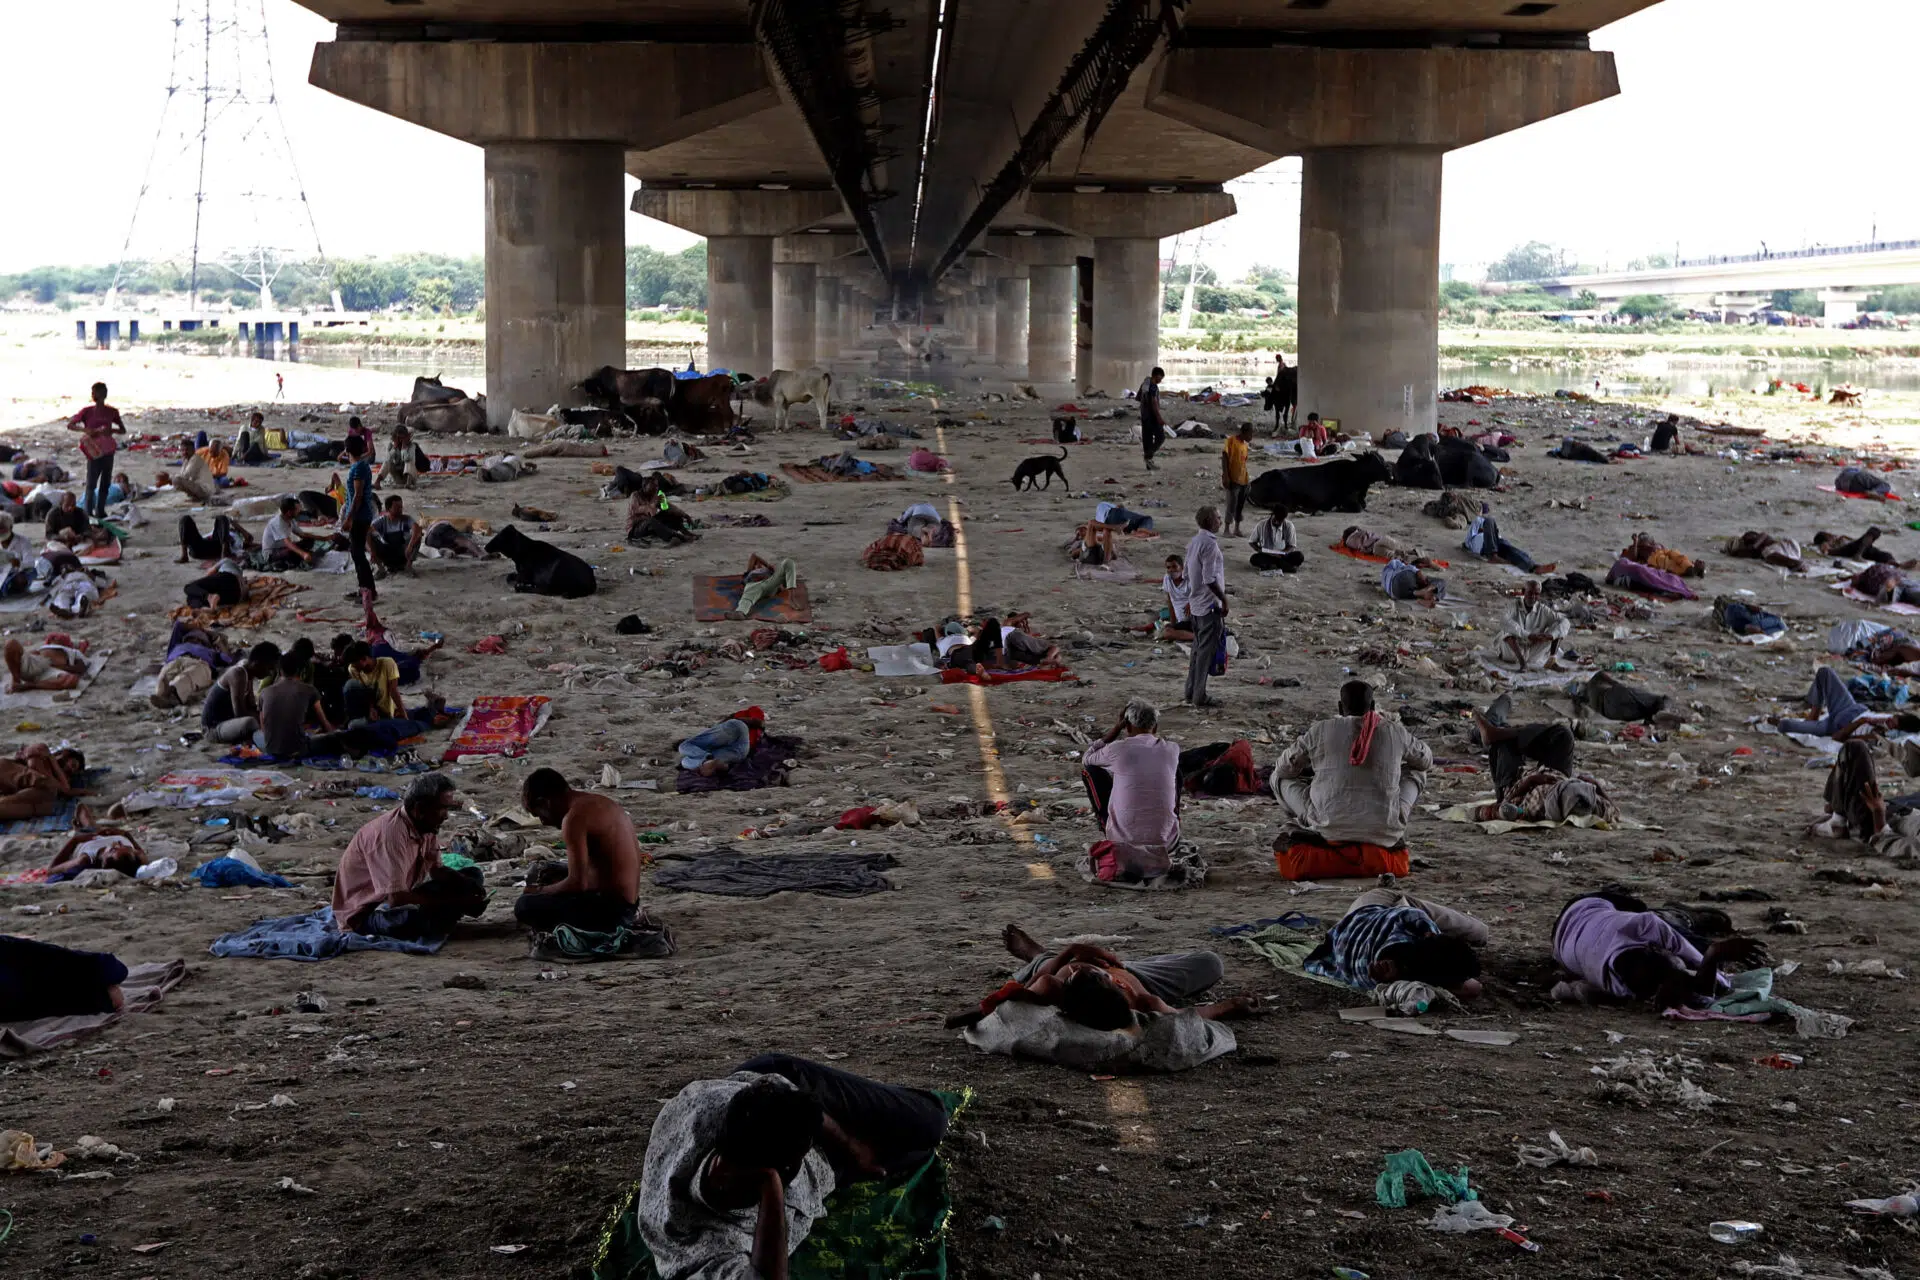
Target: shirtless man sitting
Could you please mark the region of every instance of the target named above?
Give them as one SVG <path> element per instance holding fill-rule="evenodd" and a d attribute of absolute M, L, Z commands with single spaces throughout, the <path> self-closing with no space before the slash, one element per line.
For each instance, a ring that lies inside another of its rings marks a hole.
<path fill-rule="evenodd" d="M 949 1017 L 944 1025 L 949 1029 L 974 1025 L 1006 1001 L 1051 1005 L 1073 1022 L 1099 1030 L 1120 1030 L 1134 1027 L 1137 1013 L 1172 1014 L 1181 1011 L 1171 1000 L 1187 1000 L 1217 983 L 1223 974 L 1220 958 L 1212 952 L 1173 954 L 1128 962 L 1110 950 L 1089 944 L 1073 944 L 1053 954 L 1019 926 L 1009 924 L 1002 934 L 1008 952 L 1025 963 L 1008 983 L 981 1002 L 979 1008 Z M 1208 1021 L 1251 1016 L 1261 1009 L 1253 996 L 1241 996 L 1196 1007 L 1197 1014 Z"/>
<path fill-rule="evenodd" d="M 87 668 L 87 656 L 77 648 L 51 643 L 26 647 L 17 639 L 8 639 L 4 651 L 4 663 L 9 676 L 8 692 L 15 693 L 32 690 L 67 690 L 76 687 Z"/>
<path fill-rule="evenodd" d="M 536 886 L 531 874 L 526 892 L 514 904 L 515 919 L 536 932 L 548 932 L 563 924 L 589 932 L 607 933 L 636 923 L 640 871 L 651 860 L 641 853 L 630 817 L 612 797 L 572 789 L 561 773 L 548 767 L 531 772 L 523 786 L 523 802 L 528 811 L 562 832 L 567 849 L 564 876 Z"/>

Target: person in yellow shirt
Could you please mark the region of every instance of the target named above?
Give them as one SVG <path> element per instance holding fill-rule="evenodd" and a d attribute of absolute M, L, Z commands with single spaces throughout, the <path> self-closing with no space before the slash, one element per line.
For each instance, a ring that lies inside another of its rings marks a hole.
<path fill-rule="evenodd" d="M 206 462 L 209 473 L 217 483 L 223 482 L 228 476 L 233 454 L 224 441 L 214 439 L 197 451 L 195 455 Z"/>
<path fill-rule="evenodd" d="M 1221 485 L 1226 494 L 1226 512 L 1222 532 L 1229 536 L 1242 536 L 1242 523 L 1250 486 L 1248 461 L 1253 432 L 1251 422 L 1243 422 L 1235 433 L 1226 440 L 1223 448 Z"/>

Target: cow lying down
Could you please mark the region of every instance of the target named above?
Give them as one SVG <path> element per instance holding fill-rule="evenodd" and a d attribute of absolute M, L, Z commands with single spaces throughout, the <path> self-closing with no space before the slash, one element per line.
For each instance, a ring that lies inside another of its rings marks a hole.
<path fill-rule="evenodd" d="M 1254 507 L 1297 514 L 1335 511 L 1364 512 L 1370 485 L 1390 483 L 1392 472 L 1379 452 L 1368 452 L 1356 457 L 1344 457 L 1313 465 L 1267 471 L 1254 479 L 1248 496 Z"/>
<path fill-rule="evenodd" d="M 550 544 L 529 538 L 510 524 L 485 545 L 488 553 L 502 555 L 514 561 L 515 569 L 506 580 L 517 592 L 547 595 L 571 599 L 593 595 L 598 587 L 592 567 L 579 557 Z"/>

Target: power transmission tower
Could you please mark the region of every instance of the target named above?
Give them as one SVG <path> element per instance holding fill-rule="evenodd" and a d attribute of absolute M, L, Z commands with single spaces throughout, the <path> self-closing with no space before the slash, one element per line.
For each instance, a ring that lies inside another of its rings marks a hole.
<path fill-rule="evenodd" d="M 229 291 L 242 283 L 257 292 L 261 309 L 274 308 L 273 285 L 288 265 L 311 261 L 320 275 L 323 294 L 331 290 L 331 275 L 276 96 L 264 0 L 176 0 L 166 96 L 116 268 L 109 303 L 122 287 L 146 279 L 185 290 L 197 310 L 203 290 Z"/>

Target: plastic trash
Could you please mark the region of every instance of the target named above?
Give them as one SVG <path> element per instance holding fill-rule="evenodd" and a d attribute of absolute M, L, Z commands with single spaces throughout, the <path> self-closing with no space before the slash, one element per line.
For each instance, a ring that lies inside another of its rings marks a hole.
<path fill-rule="evenodd" d="M 146 863 L 136 870 L 135 879 L 142 881 L 159 881 L 170 877 L 178 871 L 179 865 L 175 858 L 167 857 Z"/>
<path fill-rule="evenodd" d="M 1434 1169 L 1419 1149 L 1407 1149 L 1387 1155 L 1383 1171 L 1376 1180 L 1375 1190 L 1377 1202 L 1384 1207 L 1395 1208 L 1405 1207 L 1407 1202 L 1405 1180 L 1411 1177 L 1422 1195 L 1438 1197 L 1448 1202 L 1475 1199 L 1478 1195 L 1469 1188 L 1469 1169 L 1462 1165 L 1449 1175 Z"/>
<path fill-rule="evenodd" d="M 1573 1148 L 1555 1130 L 1549 1130 L 1547 1146 L 1525 1145 L 1518 1147 L 1517 1156 L 1521 1164 L 1537 1168 L 1547 1168 L 1560 1164 L 1579 1166 L 1596 1166 L 1600 1163 L 1597 1154 L 1589 1147 Z"/>
<path fill-rule="evenodd" d="M 1433 1215 L 1425 1224 L 1429 1229 L 1454 1234 L 1462 1234 L 1477 1230 L 1494 1230 L 1511 1227 L 1515 1219 L 1508 1215 L 1494 1213 L 1478 1200 L 1464 1200 L 1436 1208 Z"/>
<path fill-rule="evenodd" d="M 1730 1220 L 1712 1222 L 1708 1229 L 1709 1235 L 1717 1242 L 1730 1245 L 1744 1245 L 1757 1239 L 1765 1230 L 1764 1225 L 1744 1220 Z"/>
<path fill-rule="evenodd" d="M 1913 1218 L 1920 1215 L 1920 1199 L 1913 1191 L 1885 1199 L 1857 1199 L 1848 1201 L 1847 1205 L 1859 1212 L 1875 1215 L 1903 1218 Z"/>

